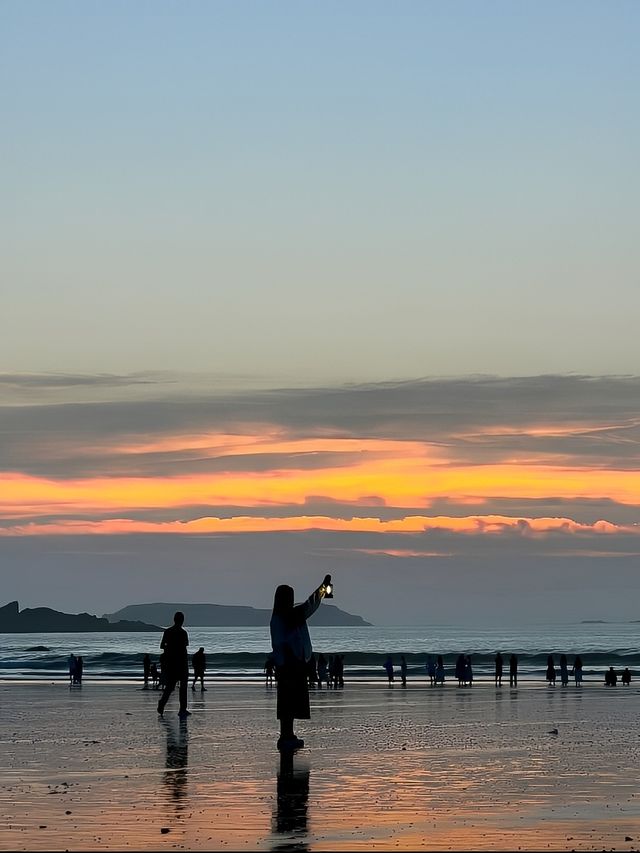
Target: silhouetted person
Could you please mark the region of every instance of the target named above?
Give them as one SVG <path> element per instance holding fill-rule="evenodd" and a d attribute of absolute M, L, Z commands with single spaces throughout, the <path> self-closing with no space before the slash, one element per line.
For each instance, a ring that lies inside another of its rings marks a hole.
<path fill-rule="evenodd" d="M 318 680 L 317 667 L 316 659 L 313 653 L 307 665 L 307 675 L 309 686 L 315 686 Z"/>
<path fill-rule="evenodd" d="M 159 687 L 164 690 L 166 679 L 166 655 L 164 651 L 160 655 L 158 663 L 159 675 Z"/>
<path fill-rule="evenodd" d="M 383 666 L 386 672 L 388 680 L 388 684 L 390 687 L 393 686 L 394 678 L 394 670 L 392 656 L 388 655 Z"/>
<path fill-rule="evenodd" d="M 546 679 L 549 685 L 555 687 L 556 676 L 556 672 L 553 655 L 549 654 L 547 660 Z"/>
<path fill-rule="evenodd" d="M 426 667 L 427 674 L 429 678 L 430 682 L 430 686 L 434 686 L 435 682 L 435 672 L 436 668 L 435 661 L 433 655 L 429 654 L 427 658 Z"/>
<path fill-rule="evenodd" d="M 401 654 L 400 662 L 401 681 L 402 687 L 406 688 L 407 678 L 407 665 L 405 656 Z"/>
<path fill-rule="evenodd" d="M 83 674 L 83 656 L 77 656 L 76 661 L 75 671 L 74 678 L 74 683 L 75 683 L 81 686 L 82 682 Z"/>
<path fill-rule="evenodd" d="M 329 655 L 327 663 L 327 687 L 334 687 L 334 655 Z"/>
<path fill-rule="evenodd" d="M 444 685 L 445 677 L 444 663 L 442 655 L 438 655 L 436 661 L 436 667 L 435 678 L 436 684 Z"/>
<path fill-rule="evenodd" d="M 68 657 L 69 680 L 71 685 L 75 683 L 76 663 L 76 656 L 72 653 Z"/>
<path fill-rule="evenodd" d="M 605 674 L 605 681 L 604 679 L 605 686 L 617 686 L 617 675 L 615 671 L 613 666 L 610 666 L 609 670 Z"/>
<path fill-rule="evenodd" d="M 503 658 L 500 651 L 498 651 L 495 657 L 495 673 L 494 671 L 495 686 L 502 686 L 503 664 Z"/>
<path fill-rule="evenodd" d="M 150 676 L 152 684 L 152 689 L 157 690 L 159 683 L 159 675 L 157 663 L 153 662 L 150 665 Z"/>
<path fill-rule="evenodd" d="M 151 672 L 151 662 L 150 655 L 146 652 L 143 657 L 143 674 L 144 682 L 143 689 L 148 689 L 149 685 L 149 681 Z"/>
<path fill-rule="evenodd" d="M 174 616 L 174 624 L 165 630 L 161 642 L 161 647 L 164 651 L 162 670 L 164 689 L 157 707 L 158 712 L 162 717 L 165 706 L 177 683 L 180 682 L 179 695 L 179 717 L 184 718 L 190 715 L 187 706 L 187 686 L 189 678 L 188 655 L 187 648 L 189 643 L 187 631 L 182 627 L 184 622 L 184 615 L 181 611 L 177 611 Z"/>
<path fill-rule="evenodd" d="M 628 667 L 624 669 L 621 675 L 621 683 L 625 686 L 629 686 L 631 681 L 631 674 Z"/>
<path fill-rule="evenodd" d="M 334 689 L 340 688 L 344 687 L 344 654 L 338 654 L 334 656 L 334 668 L 333 666 L 334 674 Z"/>
<path fill-rule="evenodd" d="M 277 744 L 279 750 L 293 750 L 304 746 L 304 741 L 296 737 L 294 730 L 294 719 L 310 719 L 309 694 L 307 676 L 307 664 L 313 651 L 306 620 L 316 611 L 325 595 L 326 587 L 331 581 L 330 575 L 326 575 L 322 583 L 303 604 L 294 605 L 294 591 L 290 585 L 279 585 L 275 592 L 273 610 L 270 622 L 270 629 L 277 684 L 277 718 L 280 722 L 280 735 Z"/>
<path fill-rule="evenodd" d="M 566 654 L 561 654 L 560 659 L 560 676 L 561 686 L 564 687 L 568 686 L 569 678 L 568 667 Z"/>
<path fill-rule="evenodd" d="M 206 669 L 206 656 L 203 647 L 200 647 L 197 652 L 194 653 L 191 660 L 194 674 L 192 687 L 192 691 L 195 691 L 195 686 L 197 681 L 200 680 L 201 686 L 201 691 L 206 691 L 204 684 L 204 676 Z"/>
<path fill-rule="evenodd" d="M 328 684 L 328 666 L 327 661 L 323 653 L 320 653 L 318 657 L 317 663 L 318 683 L 321 688 L 326 680 Z"/>
<path fill-rule="evenodd" d="M 513 652 L 510 656 L 509 668 L 510 676 L 510 687 L 517 687 L 518 673 L 518 656 Z"/>
<path fill-rule="evenodd" d="M 471 660 L 471 655 L 466 655 L 464 662 L 464 684 L 467 685 L 472 686 L 473 682 L 473 672 Z"/>
<path fill-rule="evenodd" d="M 456 660 L 454 674 L 458 681 L 458 686 L 461 687 L 464 685 L 464 674 L 465 658 L 463 654 L 459 654 Z"/>
<path fill-rule="evenodd" d="M 273 686 L 274 678 L 275 665 L 272 657 L 268 656 L 265 661 L 264 668 L 265 678 L 265 682 L 266 686 Z"/>
<path fill-rule="evenodd" d="M 273 816 L 272 830 L 274 835 L 284 835 L 282 842 L 274 845 L 272 850 L 306 850 L 305 837 L 307 830 L 307 821 L 310 773 L 308 769 L 294 769 L 293 753 L 289 751 L 281 751 L 279 771 L 277 775 L 277 786 L 276 809 Z"/>
<path fill-rule="evenodd" d="M 583 673 L 583 665 L 581 657 L 578 655 L 574 658 L 573 671 L 575 682 L 575 686 L 580 687 L 582 683 Z"/>

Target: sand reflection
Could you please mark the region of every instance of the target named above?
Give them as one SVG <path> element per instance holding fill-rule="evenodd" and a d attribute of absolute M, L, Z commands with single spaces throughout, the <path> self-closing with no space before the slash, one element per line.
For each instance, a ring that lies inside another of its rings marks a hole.
<path fill-rule="evenodd" d="M 163 781 L 169 800 L 173 805 L 177 817 L 181 816 L 186 806 L 185 800 L 187 792 L 188 756 L 188 731 L 186 722 L 182 720 L 175 722 L 164 719 L 163 724 L 166 731 L 166 754 L 165 771 L 163 775 Z"/>
<path fill-rule="evenodd" d="M 308 851 L 308 825 L 307 827 L 310 771 L 303 758 L 297 757 L 290 753 L 282 753 L 277 776 L 277 788 L 276 805 L 272 820 L 272 850 L 280 851 L 289 850 Z"/>

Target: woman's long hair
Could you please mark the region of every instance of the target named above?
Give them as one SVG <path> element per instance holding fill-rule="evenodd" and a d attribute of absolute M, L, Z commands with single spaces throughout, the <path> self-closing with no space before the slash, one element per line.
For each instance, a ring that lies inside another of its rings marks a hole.
<path fill-rule="evenodd" d="M 294 605 L 294 591 L 292 587 L 288 585 L 279 585 L 276 589 L 274 597 L 273 614 L 278 615 L 284 618 L 291 617 Z"/>

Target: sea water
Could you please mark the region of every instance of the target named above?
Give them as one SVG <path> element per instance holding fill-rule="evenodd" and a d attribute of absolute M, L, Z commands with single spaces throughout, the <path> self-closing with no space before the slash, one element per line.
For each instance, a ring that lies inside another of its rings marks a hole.
<path fill-rule="evenodd" d="M 471 655 L 475 681 L 493 681 L 494 655 L 500 650 L 504 660 L 504 679 L 508 684 L 509 656 L 514 651 L 519 657 L 519 681 L 544 683 L 548 654 L 553 654 L 558 669 L 560 653 L 566 653 L 570 668 L 577 653 L 583 660 L 585 681 L 603 682 L 605 669 L 613 665 L 618 672 L 625 667 L 640 675 L 640 623 L 596 623 L 523 625 L 516 628 L 479 628 L 451 625 L 396 627 L 388 626 L 316 627 L 309 623 L 315 653 L 345 654 L 345 681 L 387 681 L 382 665 L 389 654 L 398 668 L 401 654 L 406 656 L 409 681 L 426 681 L 426 656 L 443 654 L 447 681 L 454 681 L 455 660 L 460 653 Z M 0 634 L 0 679 L 56 680 L 68 678 L 68 658 L 71 653 L 84 656 L 84 680 L 121 680 L 142 681 L 142 657 L 147 652 L 157 663 L 161 636 L 159 632 L 124 632 L 120 633 L 72 633 Z M 264 678 L 263 667 L 270 650 L 269 627 L 243 628 L 216 628 L 185 625 L 190 637 L 190 654 L 203 646 L 207 657 L 207 680 L 259 681 Z"/>

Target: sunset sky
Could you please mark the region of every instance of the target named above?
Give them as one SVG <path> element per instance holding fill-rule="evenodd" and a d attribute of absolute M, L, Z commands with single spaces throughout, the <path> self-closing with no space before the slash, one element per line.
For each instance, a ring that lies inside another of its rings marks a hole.
<path fill-rule="evenodd" d="M 640 536 L 639 134 L 640 9 L 636 3 L 336 3 L 12 2 L 0 7 L 2 308 L 0 324 L 0 600 L 100 613 L 143 601 L 201 601 L 269 607 L 276 583 L 291 582 L 302 598 L 330 571 L 336 582 L 336 604 L 379 624 L 638 619 Z"/>

